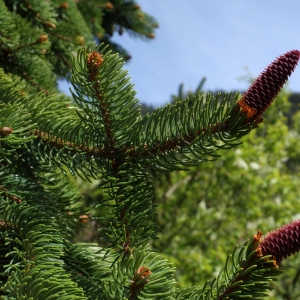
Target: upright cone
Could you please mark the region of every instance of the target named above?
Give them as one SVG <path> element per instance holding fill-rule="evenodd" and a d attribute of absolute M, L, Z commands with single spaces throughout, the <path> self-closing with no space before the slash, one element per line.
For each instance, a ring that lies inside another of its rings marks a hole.
<path fill-rule="evenodd" d="M 296 50 L 292 50 L 279 57 L 268 66 L 260 75 L 254 82 L 238 102 L 239 106 L 246 115 L 247 121 L 254 121 L 261 118 L 263 114 L 278 94 L 281 89 L 286 82 L 288 78 L 294 70 L 298 63 L 300 58 L 300 51 Z"/>

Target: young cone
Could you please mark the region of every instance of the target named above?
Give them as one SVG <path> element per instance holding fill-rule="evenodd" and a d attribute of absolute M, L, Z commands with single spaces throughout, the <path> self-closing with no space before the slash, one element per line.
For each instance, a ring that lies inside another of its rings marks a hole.
<path fill-rule="evenodd" d="M 246 115 L 247 121 L 253 121 L 261 119 L 262 115 L 276 97 L 280 90 L 286 82 L 288 78 L 294 70 L 297 65 L 300 58 L 300 51 L 296 50 L 292 50 L 279 57 L 268 66 L 260 75 L 254 82 L 238 102 L 239 106 Z"/>
<path fill-rule="evenodd" d="M 263 256 L 268 255 L 272 255 L 275 260 L 277 264 L 281 264 L 282 260 L 296 253 L 300 250 L 300 219 L 290 224 L 285 225 L 278 229 L 270 232 L 263 238 L 259 246 Z"/>

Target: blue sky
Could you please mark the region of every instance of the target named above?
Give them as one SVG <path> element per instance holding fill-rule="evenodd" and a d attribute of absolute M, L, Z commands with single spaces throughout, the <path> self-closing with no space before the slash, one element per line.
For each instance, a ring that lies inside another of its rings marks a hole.
<path fill-rule="evenodd" d="M 249 84 L 240 78 L 250 73 L 255 78 L 262 70 L 277 57 L 290 50 L 296 49 L 300 50 L 300 1 L 284 0 L 250 0 L 212 0 L 208 1 L 190 0 L 137 0 L 143 10 L 154 17 L 159 23 L 155 39 L 148 42 L 129 36 L 125 33 L 121 36 L 115 35 L 113 40 L 119 43 L 128 50 L 133 57 L 124 67 L 128 70 L 137 91 L 137 96 L 142 102 L 156 106 L 163 105 L 169 101 L 171 94 L 177 94 L 179 84 L 183 82 L 185 90 L 195 90 L 204 75 L 207 79 L 204 90 L 246 90 Z M 288 86 L 291 91 L 300 92 L 300 64 L 290 78 Z M 63 91 L 68 90 L 67 85 L 59 85 Z"/>

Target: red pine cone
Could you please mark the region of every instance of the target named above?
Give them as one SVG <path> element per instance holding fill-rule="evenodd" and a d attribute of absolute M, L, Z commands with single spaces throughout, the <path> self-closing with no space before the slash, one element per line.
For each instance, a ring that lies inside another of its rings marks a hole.
<path fill-rule="evenodd" d="M 288 78 L 294 70 L 297 65 L 300 58 L 300 51 L 296 50 L 292 50 L 279 57 L 268 66 L 260 75 L 254 82 L 242 97 L 239 101 L 240 108 L 247 114 L 247 119 L 256 119 L 260 118 L 265 111 L 278 94 L 280 90 L 286 82 Z"/>
<path fill-rule="evenodd" d="M 260 246 L 261 252 L 263 256 L 268 255 L 272 255 L 274 259 L 276 259 L 277 264 L 281 264 L 283 259 L 296 253 L 300 250 L 300 219 L 290 224 L 285 225 L 278 229 L 267 234 L 263 239 L 259 246 Z"/>

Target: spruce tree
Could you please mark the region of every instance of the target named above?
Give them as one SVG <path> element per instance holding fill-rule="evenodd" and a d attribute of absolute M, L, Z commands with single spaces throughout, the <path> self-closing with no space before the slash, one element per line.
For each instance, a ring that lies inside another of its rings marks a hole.
<path fill-rule="evenodd" d="M 259 230 L 240 248 L 236 247 L 228 258 L 218 276 L 203 287 L 176 289 L 173 266 L 150 247 L 151 240 L 156 238 L 154 218 L 155 210 L 153 181 L 150 171 L 171 172 L 183 169 L 214 158 L 221 152 L 239 145 L 241 137 L 246 135 L 263 121 L 263 115 L 295 68 L 300 58 L 300 52 L 295 50 L 285 53 L 268 66 L 243 95 L 202 95 L 169 104 L 142 117 L 133 86 L 123 66 L 128 55 L 118 46 L 110 42 L 110 37 L 116 29 L 121 35 L 124 29 L 142 37 L 154 38 L 155 20 L 142 11 L 134 1 L 75 1 L 0 0 L 0 93 L 1 97 L 0 152 L 0 226 L 1 230 L 0 243 L 0 294 L 2 299 L 228 299 L 246 298 L 259 299 L 268 293 L 269 282 L 283 272 L 282 260 L 299 251 L 300 223 L 295 221 L 263 236 Z M 92 205 L 102 208 L 106 226 L 99 229 L 104 245 L 72 242 L 73 232 L 87 221 L 87 213 L 81 203 L 82 198 L 73 180 L 75 176 L 87 181 L 98 180 L 105 196 Z M 58 77 L 69 77 L 73 85 L 71 99 L 57 92 L 56 83 Z M 92 38 L 104 43 L 98 45 L 91 43 Z"/>

